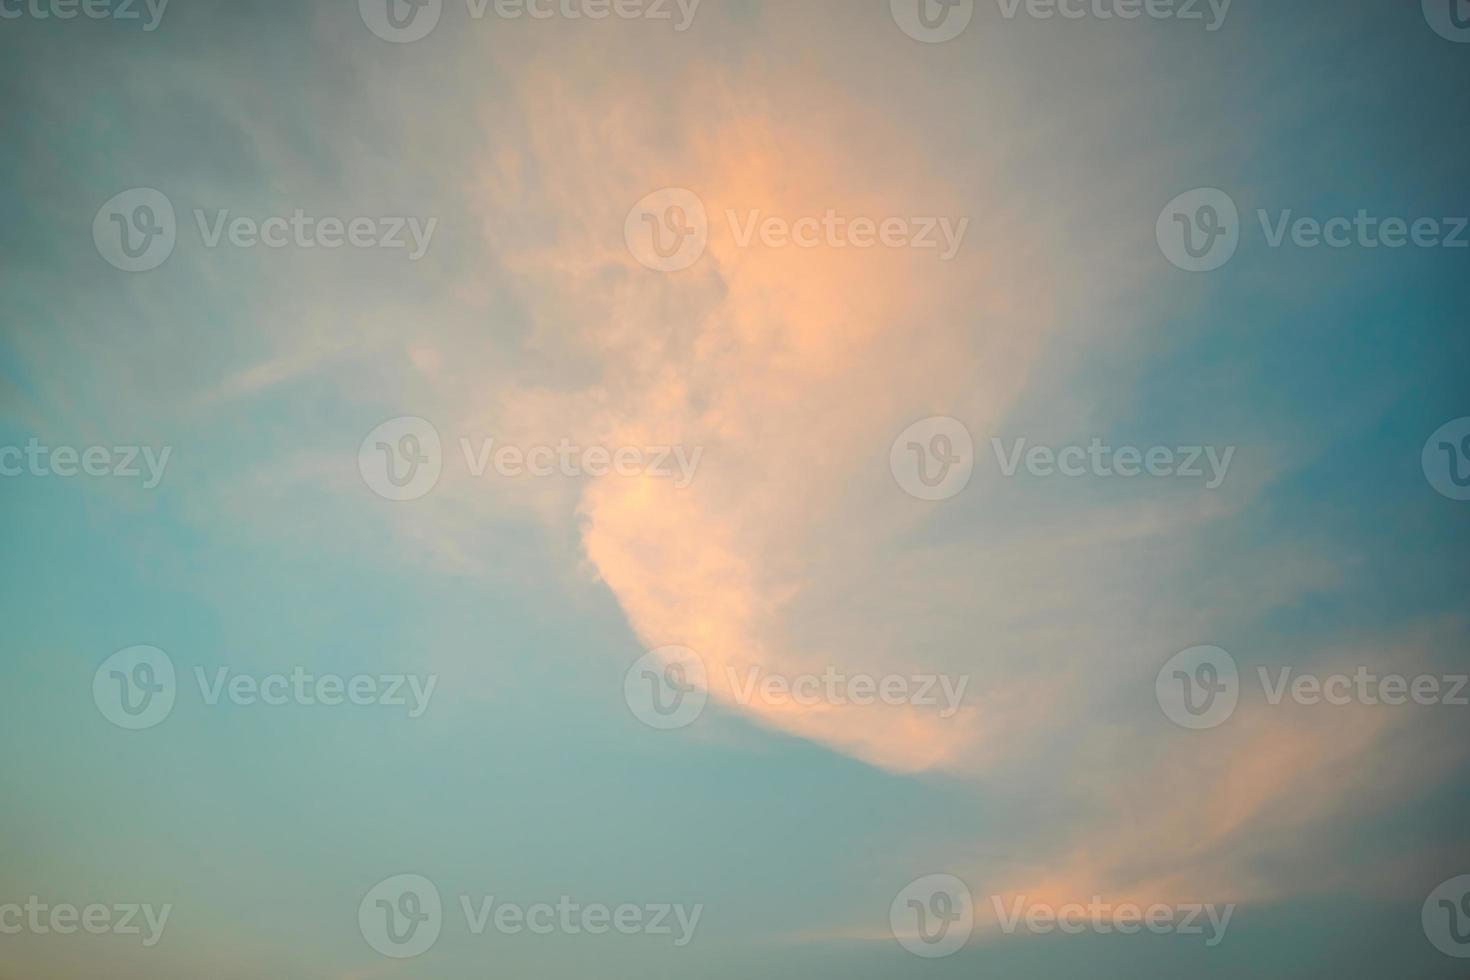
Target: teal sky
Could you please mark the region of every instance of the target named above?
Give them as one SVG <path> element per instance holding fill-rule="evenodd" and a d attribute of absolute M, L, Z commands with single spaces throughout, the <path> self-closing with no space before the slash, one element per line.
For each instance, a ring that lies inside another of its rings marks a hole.
<path fill-rule="evenodd" d="M 40 977 L 831 977 L 1446 977 L 1465 972 L 1427 938 L 1420 910 L 1435 887 L 1470 870 L 1470 706 L 1268 704 L 1256 672 L 1465 674 L 1470 503 L 1438 494 L 1420 459 L 1431 433 L 1470 414 L 1467 248 L 1269 247 L 1256 213 L 1452 219 L 1470 214 L 1465 116 L 1470 47 L 1436 34 L 1416 3 L 1234 2 L 1218 31 L 1180 20 L 1035 19 L 981 0 L 965 33 L 937 45 L 906 37 L 884 0 L 702 0 L 687 31 L 656 20 L 474 19 L 454 0 L 425 39 L 391 44 L 370 31 L 355 4 L 172 0 L 159 21 L 0 19 L 0 447 L 170 447 L 162 478 L 0 475 L 0 832 L 0 902 L 171 904 L 163 939 L 0 932 L 0 980 Z M 903 708 L 789 710 L 737 703 L 718 677 L 753 663 L 770 672 L 967 676 L 967 697 L 954 719 Z M 1227 937 L 1006 934 L 980 919 L 995 895 L 1040 900 L 1235 904 Z M 689 945 L 655 935 L 469 935 L 460 895 L 519 902 L 702 905 Z M 724 214 L 819 215 L 967 218 L 954 260 L 921 249 L 739 246 Z M 687 489 L 650 477 L 469 474 L 459 439 L 517 445 L 700 446 L 700 469 Z M 1225 480 L 1002 475 L 991 442 L 1063 445 L 1236 447 Z M 206 247 L 193 213 L 435 219 L 423 258 L 390 248 Z M 195 673 L 435 676 L 423 716 L 390 705 L 208 704 Z M 692 647 L 715 674 L 706 710 L 687 728 L 655 731 L 625 702 L 624 673 L 651 648 Z M 378 882 L 401 873 L 429 877 L 445 900 L 443 934 L 422 957 L 381 957 L 359 929 L 358 906 Z M 1165 203 L 1192 188 L 1219 188 L 1239 207 L 1240 246 L 1223 268 L 1190 274 L 1161 255 L 1154 228 Z M 975 898 L 975 934 L 953 956 L 920 959 L 895 938 L 889 906 L 911 881 L 937 872 L 958 876 Z M 890 447 L 906 426 L 933 415 L 960 419 L 974 439 L 973 478 L 948 500 L 916 500 L 890 469 Z M 1170 656 L 1201 644 L 1224 648 L 1240 667 L 1240 707 L 1208 731 L 1171 724 L 1154 685 Z M 359 446 L 382 422 L 426 418 L 443 438 L 442 477 L 420 500 L 386 501 L 359 471 Z M 179 674 L 175 706 L 159 725 L 131 731 L 111 723 L 91 693 L 104 660 L 137 644 L 164 650 Z M 709 211 L 709 248 L 688 270 L 656 272 L 623 237 L 630 207 L 660 188 L 688 188 Z M 131 188 L 156 188 L 177 211 L 177 245 L 157 269 L 127 273 L 98 251 L 92 225 L 106 201 Z"/>

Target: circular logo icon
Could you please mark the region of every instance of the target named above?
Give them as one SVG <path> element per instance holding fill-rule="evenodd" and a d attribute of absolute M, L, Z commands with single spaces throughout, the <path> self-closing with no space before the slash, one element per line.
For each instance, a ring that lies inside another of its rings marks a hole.
<path fill-rule="evenodd" d="M 1424 17 L 1434 31 L 1442 37 L 1457 43 L 1470 43 L 1470 0 L 1422 0 Z"/>
<path fill-rule="evenodd" d="M 140 645 L 120 650 L 105 660 L 94 674 L 93 699 L 101 714 L 113 724 L 124 729 L 139 730 L 156 726 L 168 717 L 174 705 L 177 690 L 175 669 L 170 657 L 154 646 Z"/>
<path fill-rule="evenodd" d="M 704 204 L 696 194 L 684 188 L 666 188 L 645 196 L 630 211 L 625 222 L 625 241 L 630 252 L 639 263 L 652 270 L 666 272 L 681 271 L 694 265 L 704 253 L 708 242 L 708 222 Z"/>
<path fill-rule="evenodd" d="M 1453 877 L 1440 885 L 1427 898 L 1422 909 L 1422 923 L 1425 934 L 1432 944 L 1445 955 L 1458 958 L 1470 958 L 1470 874 Z"/>
<path fill-rule="evenodd" d="M 692 650 L 681 646 L 665 646 L 648 652 L 638 659 L 624 675 L 624 699 L 636 718 L 650 727 L 660 730 L 680 729 L 691 724 L 702 714 L 708 700 L 707 671 L 702 658 Z"/>
<path fill-rule="evenodd" d="M 1161 211 L 1156 224 L 1156 239 L 1161 252 L 1175 266 L 1188 272 L 1208 272 L 1219 268 L 1232 258 L 1239 244 L 1241 232 L 1238 211 L 1232 199 L 1223 191 L 1213 188 L 1199 188 L 1177 196 Z"/>
<path fill-rule="evenodd" d="M 971 479 L 974 463 L 974 449 L 972 437 L 963 423 L 951 417 L 937 416 L 918 421 L 904 430 L 893 443 L 890 452 L 890 469 L 899 486 L 910 495 L 921 500 L 936 501 L 947 499 L 963 491 Z"/>
<path fill-rule="evenodd" d="M 1443 496 L 1458 501 L 1470 500 L 1470 416 L 1448 422 L 1435 432 L 1425 444 L 1421 458 L 1423 470 L 1430 485 Z"/>
<path fill-rule="evenodd" d="M 965 945 L 973 931 L 974 913 L 971 893 L 963 881 L 950 874 L 931 874 L 915 880 L 898 893 L 890 906 L 890 923 L 893 936 L 909 952 L 924 958 L 938 958 L 952 955 Z"/>
<path fill-rule="evenodd" d="M 145 272 L 156 268 L 169 258 L 176 244 L 177 230 L 175 211 L 169 199 L 160 191 L 150 188 L 134 188 L 115 195 L 102 205 L 94 219 L 93 231 L 94 243 L 100 255 L 111 265 L 126 272 Z"/>
<path fill-rule="evenodd" d="M 403 874 L 388 878 L 374 886 L 362 899 L 357 913 L 360 932 L 369 945 L 383 956 L 399 959 L 416 957 L 430 949 L 438 939 L 442 928 L 442 904 L 440 894 L 431 880 L 417 874 Z"/>
<path fill-rule="evenodd" d="M 426 37 L 436 26 L 442 13 L 443 0 L 359 0 L 360 15 L 364 23 L 373 34 L 383 40 L 395 43 L 409 43 Z"/>
<path fill-rule="evenodd" d="M 442 471 L 442 450 L 439 434 L 431 423 L 419 417 L 400 417 L 385 422 L 369 433 L 360 446 L 358 460 L 360 473 L 367 486 L 380 496 L 391 501 L 408 501 L 423 497 L 436 486 Z"/>
<path fill-rule="evenodd" d="M 1234 659 L 1223 649 L 1213 646 L 1196 646 L 1177 653 L 1164 664 L 1156 677 L 1156 696 L 1161 709 L 1170 720 L 1181 727 L 1198 730 L 1213 728 L 1223 723 L 1233 714 L 1238 702 L 1240 687 L 1238 670 Z"/>
<path fill-rule="evenodd" d="M 904 33 L 915 40 L 926 43 L 941 43 L 954 39 L 966 30 L 974 14 L 974 0 L 889 0 L 892 17 Z"/>

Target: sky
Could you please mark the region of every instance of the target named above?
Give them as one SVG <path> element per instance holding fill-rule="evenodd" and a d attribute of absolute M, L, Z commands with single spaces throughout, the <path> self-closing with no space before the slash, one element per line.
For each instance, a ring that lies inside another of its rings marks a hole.
<path fill-rule="evenodd" d="M 1470 12 L 1463 0 L 1261 3 L 939 0 L 477 0 L 0 2 L 0 543 L 0 979 L 75 978 L 713 977 L 1458 977 L 1470 952 L 1469 487 L 1466 129 L 1454 102 L 1470 81 Z"/>

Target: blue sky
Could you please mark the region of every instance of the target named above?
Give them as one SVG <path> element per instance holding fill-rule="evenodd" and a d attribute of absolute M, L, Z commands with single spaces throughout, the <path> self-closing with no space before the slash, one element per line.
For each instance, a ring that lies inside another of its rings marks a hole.
<path fill-rule="evenodd" d="M 1458 976 L 1420 916 L 1432 891 L 1470 870 L 1464 815 L 1470 793 L 1465 706 L 1269 703 L 1256 671 L 1453 677 L 1466 672 L 1467 503 L 1437 492 L 1420 456 L 1435 430 L 1468 416 L 1465 248 L 1270 247 L 1256 213 L 1443 220 L 1470 214 L 1463 119 L 1452 107 L 1470 75 L 1470 47 L 1436 34 L 1415 4 L 1234 3 L 1217 31 L 1183 19 L 1041 19 L 980 1 L 964 33 L 938 44 L 909 37 L 888 3 L 703 1 L 685 31 L 655 19 L 476 18 L 452 0 L 426 38 L 397 44 L 373 34 L 370 6 L 171 2 L 153 30 L 123 19 L 0 19 L 0 164 L 0 466 L 8 446 L 170 450 L 161 477 L 0 475 L 1 668 L 0 928 L 7 902 L 170 904 L 162 939 L 0 931 L 0 977 L 116 977 L 701 976 Z M 703 909 L 688 945 L 663 935 L 470 934 L 458 899 L 677 905 Z M 1188 478 L 1003 474 L 1002 447 L 1087 445 L 1233 448 L 1219 487 Z M 1118 903 L 1233 906 L 1226 935 L 1005 932 L 994 904 Z M 474 474 L 460 444 L 700 448 L 689 487 L 653 474 Z M 194 677 L 232 675 L 434 676 L 423 715 L 390 704 L 210 703 Z M 292 216 L 434 220 L 427 248 L 209 245 L 197 218 Z M 782 678 L 821 674 L 966 678 L 963 709 L 946 718 L 917 705 L 751 701 L 733 680 L 751 670 Z M 966 223 L 958 251 L 740 242 L 749 215 L 792 221 L 826 214 Z M 1177 269 L 1154 234 L 1161 208 L 1192 188 L 1218 188 L 1239 208 L 1239 248 L 1211 273 Z M 379 955 L 357 915 L 375 885 L 401 873 L 428 877 L 445 901 L 441 936 L 415 959 Z M 1202 731 L 1172 723 L 1155 679 L 1172 655 L 1201 645 L 1222 648 L 1239 668 L 1239 707 Z M 91 693 L 103 661 L 138 644 L 162 650 L 178 673 L 174 708 L 154 727 L 120 728 Z M 708 705 L 687 727 L 655 730 L 625 694 L 625 675 L 647 652 L 677 644 L 708 667 Z M 915 957 L 889 908 L 912 881 L 939 872 L 962 880 L 975 904 L 974 933 L 947 957 Z M 115 194 L 155 188 L 175 210 L 177 244 L 155 269 L 125 272 L 92 239 Z M 956 418 L 971 437 L 969 485 L 939 500 L 920 500 L 889 451 L 906 426 Z M 645 196 L 668 187 L 690 192 L 704 210 L 709 242 L 688 268 L 666 272 L 624 232 Z M 432 490 L 398 502 L 365 470 L 385 421 L 425 419 L 443 441 Z"/>

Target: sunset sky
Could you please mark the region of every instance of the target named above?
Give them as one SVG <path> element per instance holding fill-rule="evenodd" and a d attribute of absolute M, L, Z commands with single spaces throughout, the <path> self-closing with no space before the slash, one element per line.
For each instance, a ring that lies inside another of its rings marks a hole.
<path fill-rule="evenodd" d="M 1426 1 L 1198 3 L 1202 18 L 1063 16 L 981 0 L 957 37 L 925 40 L 899 0 L 667 0 L 668 16 L 510 17 L 466 0 L 431 0 L 424 37 L 384 39 L 386 0 L 134 3 L 141 17 L 38 17 L 31 0 L 0 2 L 0 165 L 0 471 L 7 447 L 136 448 L 137 477 L 20 469 L 0 477 L 0 901 L 172 905 L 162 938 L 0 931 L 0 978 L 752 977 L 1460 977 L 1465 965 L 1427 937 L 1431 891 L 1470 870 L 1470 706 L 1272 701 L 1259 672 L 1452 678 L 1467 672 L 1470 505 L 1431 463 L 1470 432 L 1467 246 L 1306 246 L 1287 229 L 1299 217 L 1431 218 L 1447 233 L 1470 212 L 1465 114 L 1470 52 Z M 459 898 L 702 907 L 691 942 L 654 934 L 470 934 Z M 1090 902 L 1234 906 L 1222 937 L 1007 932 L 997 908 Z M 208 700 L 222 675 L 433 676 L 425 708 Z M 443 933 L 422 956 L 380 956 L 358 918 L 375 885 L 401 874 L 424 875 L 444 898 Z M 974 897 L 973 935 L 949 956 L 914 956 L 889 911 L 909 884 L 935 873 L 957 877 Z M 942 677 L 954 707 L 750 697 L 749 677 Z M 1199 646 L 1220 647 L 1239 668 L 1238 703 L 1227 719 L 1194 730 L 1170 719 L 1166 661 Z M 102 707 L 113 654 L 141 645 L 162 650 L 177 672 L 175 702 L 160 723 L 130 731 Z M 1048 475 L 1007 459 L 1093 443 L 1199 452 L 1203 476 Z M 1213 271 L 1186 271 L 1164 241 L 1173 199 L 1216 188 L 1238 209 L 1234 255 Z M 691 723 L 660 731 L 632 703 L 647 652 L 694 650 L 709 704 Z M 923 500 L 901 471 L 909 428 L 953 418 L 973 440 L 962 490 Z M 627 471 L 502 474 L 493 449 L 567 445 L 642 452 Z M 438 480 L 407 500 L 367 470 L 381 446 L 431 457 Z M 172 250 L 141 272 L 103 240 L 166 219 L 149 188 L 172 208 Z M 639 244 L 646 200 L 659 233 L 694 227 L 702 248 L 685 263 Z M 360 217 L 405 247 L 301 244 Z M 760 231 L 766 218 L 818 235 L 810 248 Z M 228 222 L 275 218 L 279 248 Z M 896 237 L 864 246 L 858 217 Z M 643 466 L 662 446 L 671 476 Z"/>

